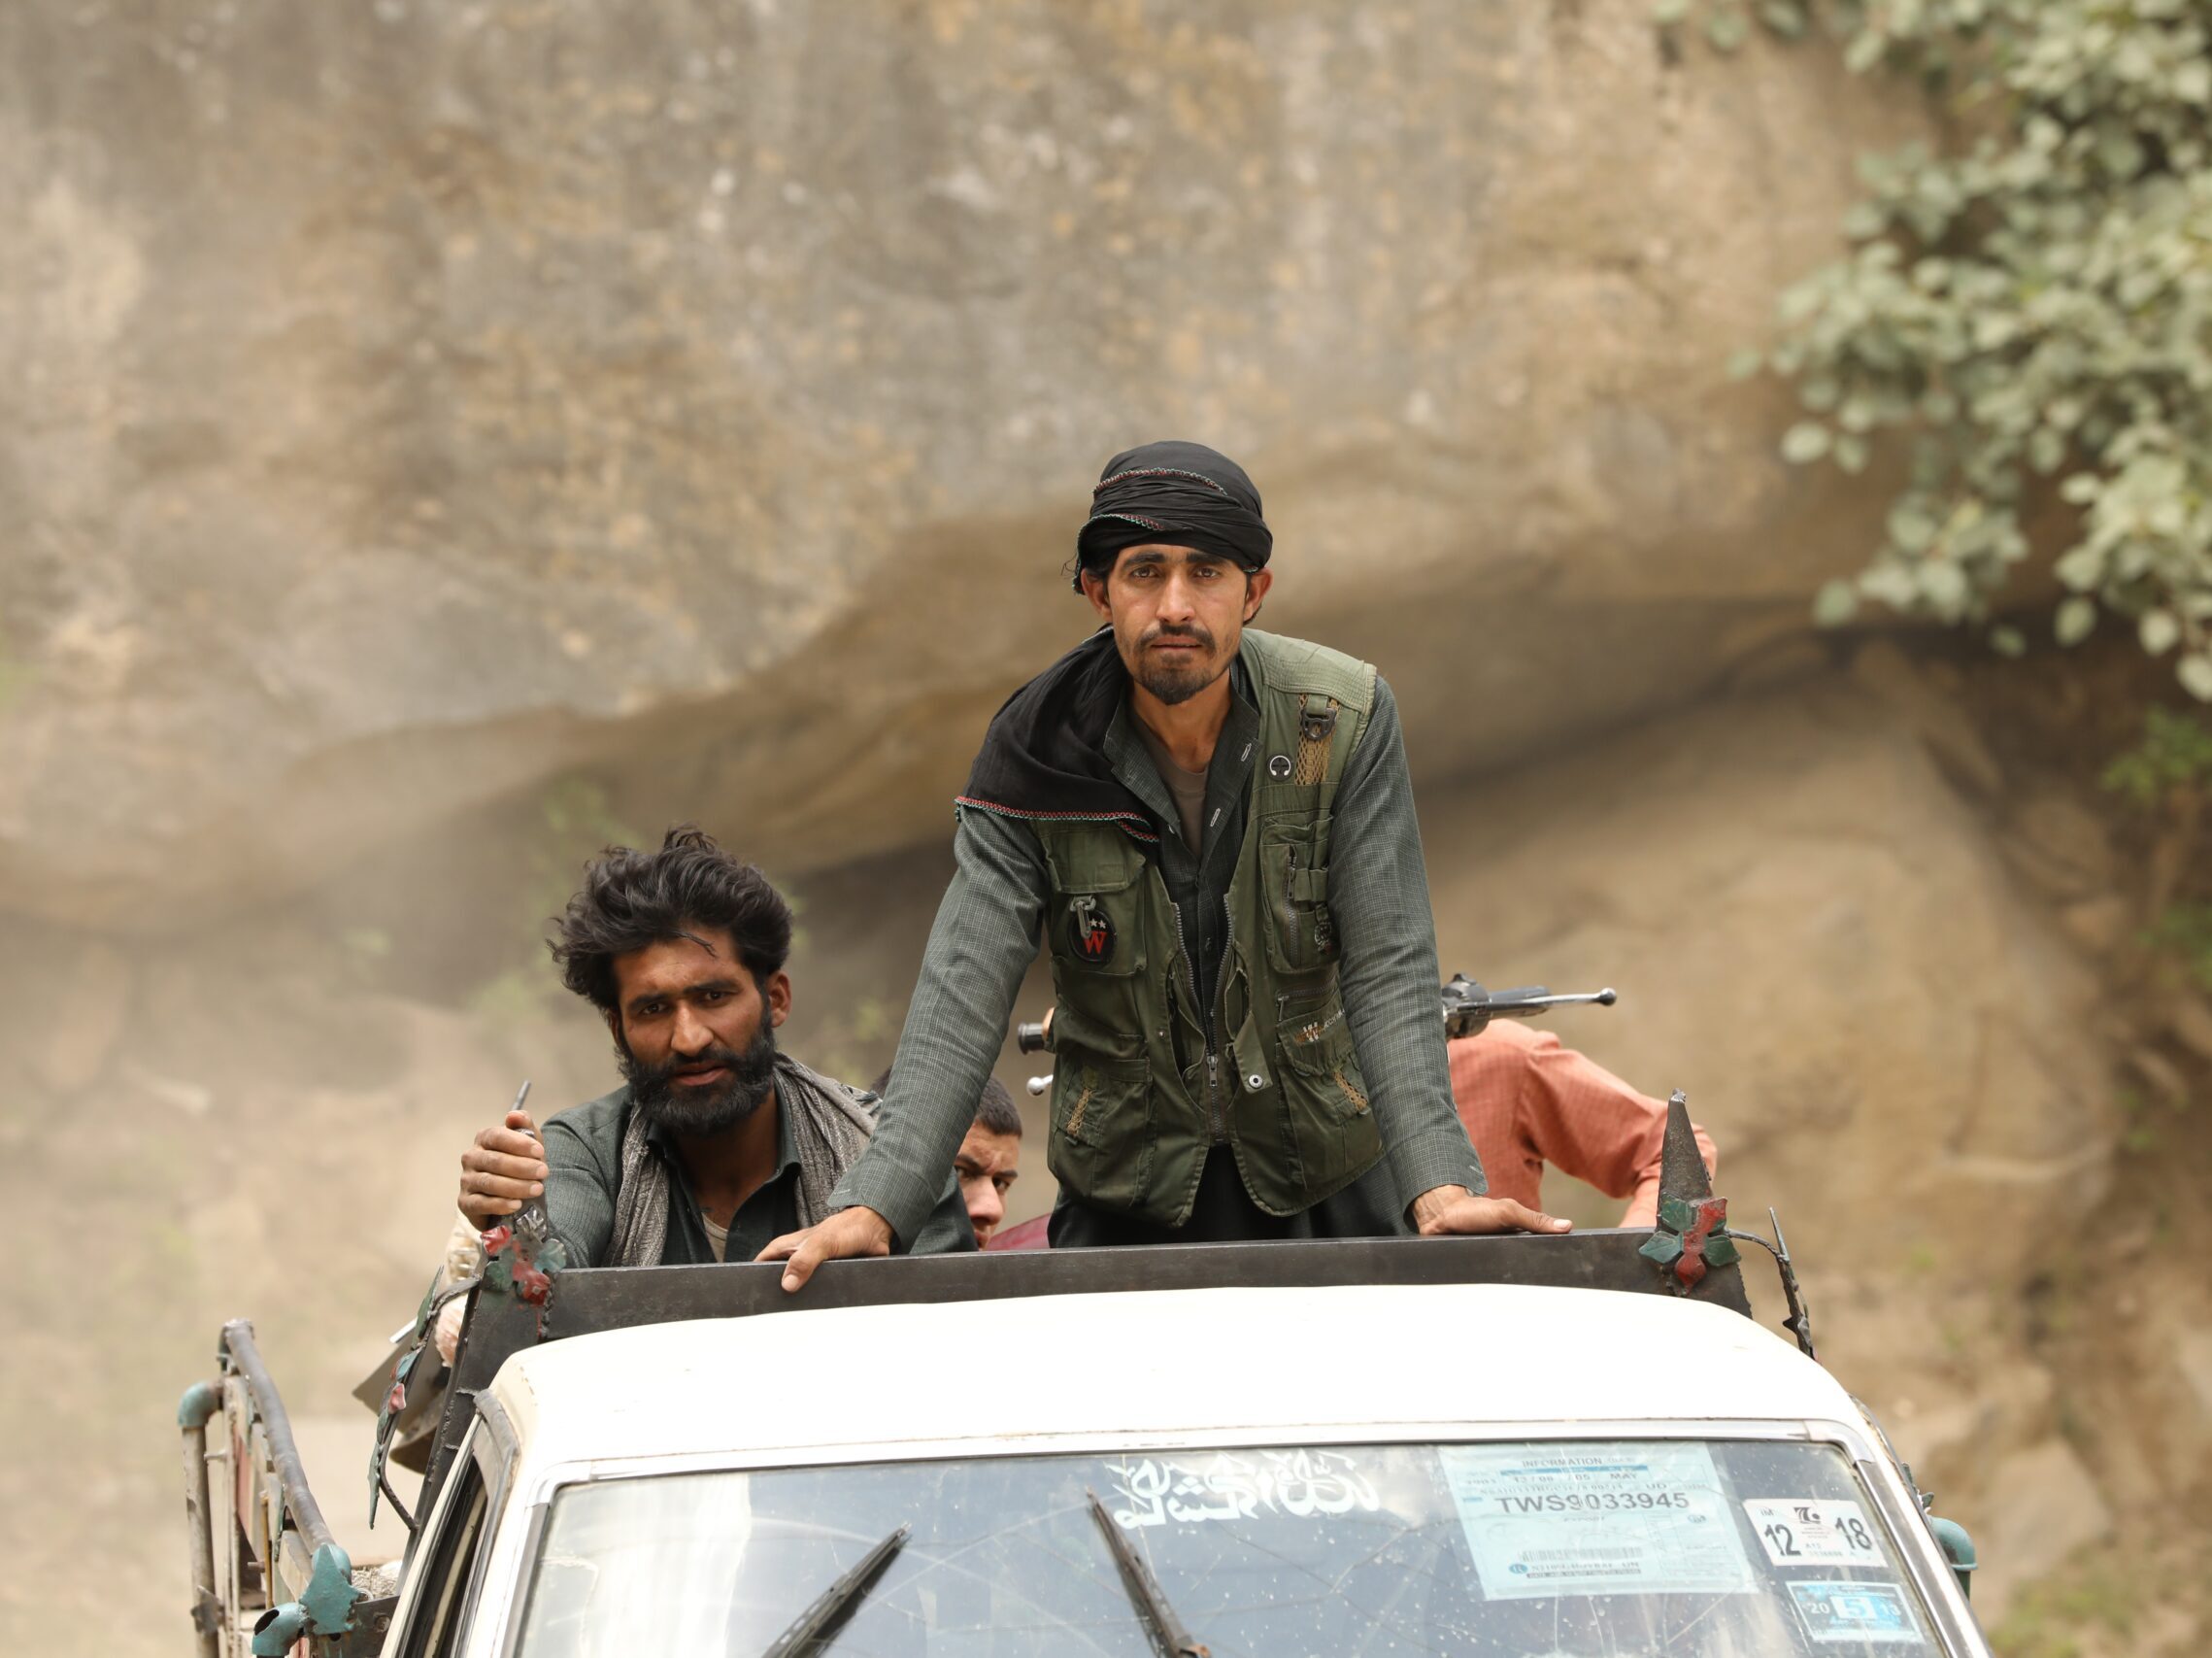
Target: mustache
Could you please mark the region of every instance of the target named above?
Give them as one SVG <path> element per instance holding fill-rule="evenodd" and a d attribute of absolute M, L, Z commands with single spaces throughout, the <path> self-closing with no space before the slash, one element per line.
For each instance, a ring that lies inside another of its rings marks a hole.
<path fill-rule="evenodd" d="M 680 1072 L 692 1072 L 723 1067 L 735 1072 L 742 1068 L 744 1057 L 724 1046 L 718 1044 L 691 1056 L 672 1056 L 663 1064 L 650 1065 L 632 1060 L 630 1068 L 632 1085 L 664 1089 L 677 1080 Z"/>
<path fill-rule="evenodd" d="M 1197 624 L 1175 624 L 1156 623 L 1141 635 L 1140 645 L 1152 643 L 1162 638 L 1189 639 L 1210 650 L 1216 642 L 1210 630 Z"/>

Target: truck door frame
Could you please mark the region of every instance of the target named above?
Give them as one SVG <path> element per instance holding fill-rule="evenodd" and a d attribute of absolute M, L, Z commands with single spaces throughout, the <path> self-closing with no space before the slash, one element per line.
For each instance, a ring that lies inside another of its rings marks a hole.
<path fill-rule="evenodd" d="M 454 1658 L 465 1649 L 483 1599 L 487 1565 L 498 1534 L 516 1460 L 516 1441 L 503 1414 L 487 1397 L 467 1431 L 455 1460 L 456 1472 L 440 1494 L 409 1557 L 407 1573 L 385 1650 L 388 1658 Z"/>

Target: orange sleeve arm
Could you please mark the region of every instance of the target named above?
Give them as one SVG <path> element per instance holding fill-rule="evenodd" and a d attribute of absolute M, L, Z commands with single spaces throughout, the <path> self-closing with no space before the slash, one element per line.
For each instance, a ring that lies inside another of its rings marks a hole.
<path fill-rule="evenodd" d="M 1532 1050 L 1521 1112 L 1534 1145 L 1547 1162 L 1611 1197 L 1630 1199 L 1621 1225 L 1632 1227 L 1654 1225 L 1666 1119 L 1666 1103 L 1644 1095 L 1590 1058 L 1563 1045 L 1549 1032 L 1523 1032 L 1522 1038 Z M 1700 1154 L 1709 1170 L 1717 1167 L 1716 1150 L 1703 1129 L 1695 1129 Z"/>
<path fill-rule="evenodd" d="M 1489 1195 L 1539 1207 L 1542 1157 L 1530 1136 L 1524 1103 L 1529 1094 L 1529 1052 L 1499 1026 L 1474 1036 L 1451 1039 L 1446 1047 L 1458 1113 L 1484 1168 Z"/>

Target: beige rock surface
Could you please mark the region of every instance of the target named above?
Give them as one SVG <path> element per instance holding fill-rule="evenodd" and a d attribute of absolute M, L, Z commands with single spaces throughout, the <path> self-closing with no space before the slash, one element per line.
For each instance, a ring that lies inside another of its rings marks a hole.
<path fill-rule="evenodd" d="M 1491 981 L 1621 989 L 1618 1008 L 1557 1021 L 1561 1034 L 1658 1096 L 1679 1085 L 1721 1147 L 1724 1191 L 1789 1194 L 1784 1217 L 1794 1248 L 1831 1269 L 1995 1281 L 2017 1270 L 2033 1245 L 2033 1221 L 2052 1201 L 2093 1204 L 2108 1174 L 2110 1084 L 2083 1032 L 2095 1015 L 2096 984 L 1991 855 L 1986 831 L 1919 738 L 1894 722 L 1879 698 L 1838 685 L 1716 704 L 1496 783 L 1424 792 L 1422 804 L 1444 963 Z"/>
<path fill-rule="evenodd" d="M 1559 733 L 1682 702 L 1773 641 L 1802 632 L 1808 593 L 1863 548 L 1872 499 L 1791 477 L 1774 458 L 1775 394 L 1723 384 L 1723 359 L 1765 327 L 1774 291 L 1830 252 L 1856 149 L 1905 124 L 1820 51 L 1665 58 L 1644 0 L 1389 6 L 890 1 L 846 7 L 178 4 L 26 0 L 0 10 L 1 383 L 17 389 L 0 475 L 0 905 L 138 931 L 339 871 L 364 852 L 581 764 L 606 762 L 639 816 L 714 817 L 784 867 L 816 867 L 935 832 L 984 716 L 1082 613 L 1054 581 L 1098 463 L 1123 443 L 1173 431 L 1211 439 L 1252 462 L 1282 536 L 1281 626 L 1326 618 L 1355 649 L 1391 647 L 1410 725 L 1441 764 L 1495 761 Z"/>
<path fill-rule="evenodd" d="M 1977 1539 L 1978 1553 L 1987 1564 L 1975 1573 L 1974 1592 L 1978 1615 L 1989 1624 L 2000 1623 L 2022 1586 L 2033 1582 L 2076 1551 L 2112 1534 L 2114 1518 L 2093 1475 L 2072 1447 L 2061 1438 L 2054 1438 L 2006 1457 L 1997 1465 L 1990 1484 L 1991 1519 Z"/>
<path fill-rule="evenodd" d="M 2212 1430 L 2212 1333 L 2194 1331 L 2179 1337 L 2174 1346 L 2175 1362 L 2191 1391 L 2206 1428 Z"/>

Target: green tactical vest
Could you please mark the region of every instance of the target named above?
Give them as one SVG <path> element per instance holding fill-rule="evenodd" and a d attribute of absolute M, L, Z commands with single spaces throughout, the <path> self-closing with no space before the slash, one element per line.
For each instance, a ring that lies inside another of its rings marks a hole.
<path fill-rule="evenodd" d="M 1052 888 L 1045 918 L 1055 984 L 1055 1081 L 1047 1165 L 1068 1194 L 1089 1205 L 1176 1227 L 1190 1217 L 1209 1146 L 1227 1143 L 1251 1198 L 1268 1214 L 1293 1215 L 1342 1189 L 1377 1164 L 1384 1149 L 1345 1021 L 1336 964 L 1340 949 L 1326 901 L 1332 798 L 1373 705 L 1374 666 L 1320 646 L 1247 629 L 1239 653 L 1255 691 L 1261 723 L 1244 838 L 1225 899 L 1229 913 L 1210 1030 L 1164 879 L 1132 831 L 1113 823 L 1031 821 L 1048 860 Z"/>

